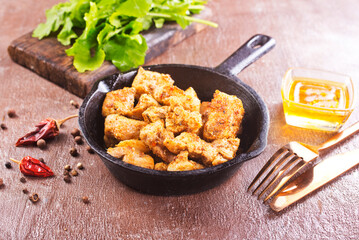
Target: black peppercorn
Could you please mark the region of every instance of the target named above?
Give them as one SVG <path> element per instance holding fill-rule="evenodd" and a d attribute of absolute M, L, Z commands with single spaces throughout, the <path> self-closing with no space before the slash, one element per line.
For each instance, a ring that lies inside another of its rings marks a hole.
<path fill-rule="evenodd" d="M 80 145 L 83 143 L 82 137 L 80 136 L 76 136 L 75 139 L 74 139 L 77 144 Z"/>
<path fill-rule="evenodd" d="M 20 182 L 25 183 L 26 183 L 26 178 L 25 177 L 21 177 L 20 180 Z"/>
<path fill-rule="evenodd" d="M 39 139 L 37 142 L 37 146 L 41 149 L 45 149 L 46 147 L 46 141 L 43 139 Z"/>
<path fill-rule="evenodd" d="M 86 150 L 89 152 L 87 153 L 94 154 L 94 150 L 89 146 L 87 146 L 86 149 Z"/>
<path fill-rule="evenodd" d="M 39 201 L 39 197 L 37 193 L 35 193 L 30 196 L 29 197 L 29 198 L 33 203 L 37 203 L 35 202 Z"/>
<path fill-rule="evenodd" d="M 80 134 L 81 134 L 79 129 L 78 128 L 74 128 L 71 132 L 71 134 L 73 137 L 80 136 Z"/>
<path fill-rule="evenodd" d="M 0 127 L 2 128 L 0 129 L 6 130 L 7 128 L 6 124 L 5 123 L 1 123 Z"/>
<path fill-rule="evenodd" d="M 27 192 L 29 191 L 25 188 L 21 191 L 25 194 L 29 193 Z"/>
<path fill-rule="evenodd" d="M 16 117 L 16 113 L 14 109 L 9 109 L 7 113 L 10 118 L 12 118 Z"/>
<path fill-rule="evenodd" d="M 70 175 L 65 175 L 67 176 L 63 176 L 65 177 L 63 178 L 66 183 L 70 183 L 71 182 L 71 178 Z"/>
<path fill-rule="evenodd" d="M 78 172 L 74 169 L 69 173 L 73 176 L 78 176 Z"/>
<path fill-rule="evenodd" d="M 38 160 L 43 163 L 45 164 L 45 162 L 43 158 L 39 158 Z"/>
<path fill-rule="evenodd" d="M 9 169 L 13 167 L 12 166 L 11 163 L 7 161 L 5 164 L 5 167 Z"/>
<path fill-rule="evenodd" d="M 75 102 L 77 101 L 72 100 L 71 99 L 70 104 L 76 108 L 79 108 L 79 103 Z"/>
<path fill-rule="evenodd" d="M 82 201 L 86 204 L 90 203 L 89 202 L 89 198 L 87 196 L 83 196 L 85 197 L 82 197 Z"/>
<path fill-rule="evenodd" d="M 70 152 L 70 155 L 75 157 L 76 156 L 78 155 L 77 149 L 73 147 L 72 147 L 69 152 Z"/>
<path fill-rule="evenodd" d="M 83 169 L 84 168 L 82 163 L 79 163 L 76 165 L 78 169 Z"/>

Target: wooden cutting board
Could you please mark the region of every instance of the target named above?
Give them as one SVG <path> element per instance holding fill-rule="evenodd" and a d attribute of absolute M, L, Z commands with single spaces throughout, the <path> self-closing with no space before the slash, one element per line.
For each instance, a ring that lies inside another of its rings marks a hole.
<path fill-rule="evenodd" d="M 108 76 L 119 72 L 116 67 L 107 61 L 98 69 L 94 71 L 87 71 L 84 73 L 80 73 L 73 67 L 72 62 L 73 58 L 66 55 L 65 50 L 70 46 L 64 46 L 59 43 L 55 37 L 50 37 L 39 40 L 31 36 L 33 32 L 30 32 L 13 41 L 8 48 L 8 52 L 13 61 L 29 69 L 48 80 L 60 86 L 74 94 L 82 98 L 86 96 L 95 82 Z M 148 61 L 163 53 L 170 47 L 175 45 L 192 35 L 204 29 L 207 25 L 193 23 L 184 30 L 177 24 L 165 24 L 162 28 L 149 30 L 143 34 L 148 44 L 148 48 L 145 61 Z M 196 16 L 205 19 L 209 19 L 212 14 L 211 10 L 207 8 L 200 14 Z"/>

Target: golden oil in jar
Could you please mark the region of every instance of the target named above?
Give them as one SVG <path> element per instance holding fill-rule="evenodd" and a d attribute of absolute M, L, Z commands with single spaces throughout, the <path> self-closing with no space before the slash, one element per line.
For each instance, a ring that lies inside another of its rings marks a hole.
<path fill-rule="evenodd" d="M 282 87 L 283 108 L 287 124 L 300 127 L 331 131 L 337 131 L 347 119 L 352 111 L 353 110 L 348 111 L 350 103 L 350 95 L 346 83 L 305 77 L 292 77 L 286 88 Z"/>

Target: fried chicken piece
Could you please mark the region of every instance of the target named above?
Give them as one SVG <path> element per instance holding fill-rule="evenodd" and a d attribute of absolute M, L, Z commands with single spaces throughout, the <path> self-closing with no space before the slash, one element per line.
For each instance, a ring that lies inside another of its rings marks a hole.
<path fill-rule="evenodd" d="M 139 67 L 138 72 L 132 84 L 132 85 L 136 90 L 136 97 L 137 99 L 144 93 L 153 95 L 155 90 L 156 89 L 162 86 L 169 85 L 173 85 L 174 81 L 169 74 L 163 74 L 156 72 L 145 70 L 141 67 Z"/>
<path fill-rule="evenodd" d="M 165 85 L 167 86 L 162 86 L 155 89 L 153 97 L 160 103 L 165 105 L 174 107 L 177 106 L 183 106 L 184 109 L 191 111 L 199 111 L 200 109 L 200 101 L 198 98 L 196 93 L 192 87 L 189 88 L 185 91 L 184 91 L 176 86 L 172 85 Z"/>
<path fill-rule="evenodd" d="M 206 116 L 207 120 L 204 125 L 203 131 L 203 135 L 204 139 L 208 141 L 212 141 L 217 139 L 228 138 L 235 138 L 238 133 L 243 117 L 244 113 L 244 109 L 242 103 L 240 99 L 233 95 L 229 95 L 218 90 L 215 90 L 214 97 L 211 102 L 208 111 L 208 115 Z"/>
<path fill-rule="evenodd" d="M 135 88 L 131 88 L 125 87 L 121 89 L 113 91 L 107 93 L 102 106 L 102 115 L 105 117 L 111 114 L 127 115 L 130 114 L 134 106 L 134 101 L 136 92 Z"/>
<path fill-rule="evenodd" d="M 201 139 L 200 137 L 193 133 L 184 132 L 175 138 L 170 138 L 166 139 L 163 143 L 171 153 L 178 154 L 182 151 L 188 151 L 190 158 L 200 159 L 206 166 L 216 165 L 224 162 L 228 160 L 224 158 L 219 154 L 218 150 L 209 143 Z"/>
<path fill-rule="evenodd" d="M 191 87 L 189 87 L 189 88 L 185 90 L 185 97 L 183 97 L 177 100 L 177 99 L 174 98 L 176 97 L 170 98 L 170 105 L 174 105 L 173 104 L 173 100 L 175 100 L 174 102 L 182 102 L 184 108 L 190 111 L 200 111 L 200 108 L 201 102 L 197 95 L 197 94 L 193 88 Z"/>
<path fill-rule="evenodd" d="M 202 126 L 202 118 L 200 113 L 195 111 L 191 112 L 186 110 L 181 106 L 177 106 L 175 107 L 171 107 L 169 112 L 166 115 L 166 122 L 165 120 L 166 129 L 176 134 L 186 131 L 187 132 L 192 132 L 196 134 L 198 134 L 200 129 Z"/>
<path fill-rule="evenodd" d="M 140 121 L 132 119 L 116 114 L 109 114 L 105 119 L 105 127 L 104 131 L 105 137 L 105 141 L 111 139 L 111 140 L 115 139 L 118 141 L 133 139 L 139 139 L 140 131 L 147 123 L 143 121 Z"/>
<path fill-rule="evenodd" d="M 123 157 L 123 161 L 127 163 L 135 165 L 141 167 L 150 169 L 154 169 L 154 159 L 149 155 L 142 153 L 144 152 L 133 151 L 131 152 L 130 152 Z"/>
<path fill-rule="evenodd" d="M 130 139 L 132 140 L 126 140 L 122 141 L 112 148 L 108 148 L 107 153 L 117 158 L 123 158 L 123 161 L 137 166 L 152 169 L 154 169 L 154 162 L 153 158 L 149 155 L 145 155 L 151 150 L 141 141 L 139 140 Z"/>
<path fill-rule="evenodd" d="M 154 154 L 161 158 L 164 162 L 168 163 L 174 160 L 175 156 L 175 155 L 170 152 L 163 144 L 164 139 L 173 139 L 174 137 L 173 133 L 165 129 L 162 121 L 158 120 L 158 121 L 149 124 L 141 129 L 140 134 L 140 139 L 151 149 Z"/>
<path fill-rule="evenodd" d="M 204 123 L 208 120 L 208 116 L 210 111 L 210 102 L 207 102 L 205 101 L 201 103 L 200 108 L 200 112 L 202 116 L 203 123 Z"/>
<path fill-rule="evenodd" d="M 219 154 L 219 155 L 210 163 L 214 166 L 227 162 L 228 160 L 224 158 Z"/>
<path fill-rule="evenodd" d="M 142 94 L 139 99 L 139 101 L 135 107 L 133 109 L 129 115 L 131 117 L 139 120 L 143 120 L 142 113 L 147 109 L 152 106 L 159 107 L 161 106 L 151 95 L 147 94 Z"/>
<path fill-rule="evenodd" d="M 168 166 L 169 165 L 163 162 L 158 162 L 160 163 L 156 163 L 154 167 L 155 170 L 162 171 L 167 171 Z"/>
<path fill-rule="evenodd" d="M 238 149 L 240 143 L 240 139 L 238 138 L 229 138 L 227 139 L 218 139 L 212 142 L 211 145 L 216 148 L 221 155 L 226 159 L 230 160 L 234 158 Z"/>
<path fill-rule="evenodd" d="M 166 115 L 169 110 L 169 107 L 167 106 L 163 106 L 159 107 L 150 107 L 145 110 L 142 114 L 142 116 L 145 122 L 150 123 L 156 122 L 158 120 L 162 120 L 160 121 L 164 122 Z"/>
<path fill-rule="evenodd" d="M 202 169 L 205 167 L 203 165 L 196 162 L 188 159 L 188 155 L 189 155 L 187 151 L 182 151 L 176 156 L 175 160 L 168 164 L 167 171 L 186 171 Z"/>
<path fill-rule="evenodd" d="M 169 106 L 170 105 L 169 98 L 173 96 L 182 95 L 184 94 L 184 91 L 176 86 L 172 85 L 164 85 L 162 86 L 158 86 L 158 87 L 154 89 L 153 96 L 156 100 L 157 101 L 161 104 Z"/>
<path fill-rule="evenodd" d="M 106 147 L 112 147 L 116 145 L 119 141 L 120 140 L 118 140 L 111 135 L 112 136 L 108 136 L 104 135 L 104 140 Z"/>
<path fill-rule="evenodd" d="M 146 146 L 148 145 L 144 144 L 141 140 L 130 139 L 132 140 L 125 140 L 118 143 L 115 147 L 109 148 L 108 147 L 107 153 L 117 158 L 121 158 L 125 155 L 135 151 L 140 152 L 146 153 L 150 152 L 150 149 Z"/>

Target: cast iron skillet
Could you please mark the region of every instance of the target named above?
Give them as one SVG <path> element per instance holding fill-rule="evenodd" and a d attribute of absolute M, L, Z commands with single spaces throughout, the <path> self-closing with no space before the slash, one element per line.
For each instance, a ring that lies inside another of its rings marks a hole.
<path fill-rule="evenodd" d="M 175 85 L 182 89 L 186 89 L 191 86 L 195 89 L 201 101 L 210 101 L 216 89 L 232 95 L 237 95 L 243 102 L 245 113 L 242 125 L 243 132 L 238 136 L 241 140 L 240 147 L 235 158 L 220 165 L 199 170 L 179 172 L 165 172 L 141 168 L 124 162 L 107 154 L 103 139 L 104 125 L 104 119 L 101 114 L 102 103 L 107 92 L 127 86 L 131 86 L 133 79 L 137 73 L 137 69 L 121 74 L 111 76 L 96 83 L 90 92 L 84 100 L 79 112 L 79 124 L 84 137 L 88 143 L 99 156 L 110 171 L 123 183 L 141 192 L 158 195 L 174 195 L 194 193 L 206 190 L 218 185 L 232 175 L 244 161 L 254 158 L 262 152 L 266 146 L 269 123 L 268 109 L 260 96 L 250 87 L 239 80 L 235 75 L 270 50 L 275 46 L 275 40 L 268 36 L 262 35 L 256 35 L 251 38 L 227 59 L 214 69 L 197 66 L 178 64 L 163 64 L 143 67 L 149 70 L 170 74 L 175 81 Z"/>

